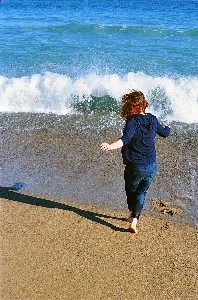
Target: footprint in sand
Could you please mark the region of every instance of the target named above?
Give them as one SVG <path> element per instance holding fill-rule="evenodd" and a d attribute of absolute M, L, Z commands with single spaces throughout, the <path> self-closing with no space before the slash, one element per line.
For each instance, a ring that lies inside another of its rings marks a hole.
<path fill-rule="evenodd" d="M 160 214 L 167 216 L 179 215 L 183 215 L 184 213 L 184 212 L 183 208 L 179 207 L 180 206 L 175 206 L 170 202 L 162 200 L 153 200 L 152 203 L 152 205 L 156 211 L 157 210 Z"/>

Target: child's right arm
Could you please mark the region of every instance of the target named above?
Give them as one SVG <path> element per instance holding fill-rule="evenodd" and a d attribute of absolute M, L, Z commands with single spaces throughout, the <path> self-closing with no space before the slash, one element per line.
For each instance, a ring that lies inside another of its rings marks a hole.
<path fill-rule="evenodd" d="M 100 149 L 103 150 L 109 151 L 110 150 L 114 150 L 122 147 L 123 145 L 123 143 L 121 139 L 117 140 L 116 142 L 114 142 L 111 144 L 105 142 L 100 145 Z"/>

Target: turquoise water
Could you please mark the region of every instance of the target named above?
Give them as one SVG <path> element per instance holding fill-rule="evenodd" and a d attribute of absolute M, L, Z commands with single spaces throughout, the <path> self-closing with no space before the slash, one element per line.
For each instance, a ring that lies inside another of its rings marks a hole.
<path fill-rule="evenodd" d="M 121 96 L 133 88 L 144 92 L 149 102 L 149 112 L 153 113 L 160 119 L 170 123 L 173 128 L 172 138 L 162 146 L 159 142 L 159 171 L 165 175 L 163 180 L 159 174 L 149 197 L 153 199 L 164 198 L 172 202 L 176 201 L 190 211 L 194 219 L 197 211 L 197 157 L 198 89 L 198 20 L 197 16 L 198 1 L 188 0 L 129 0 L 105 0 L 101 1 L 89 0 L 54 1 L 2 0 L 0 4 L 0 113 L 1 119 L 0 130 L 3 137 L 4 151 L 10 155 L 1 154 L 1 186 L 11 186 L 17 182 L 23 182 L 27 193 L 56 197 L 78 199 L 88 199 L 95 203 L 104 204 L 107 193 L 109 198 L 106 202 L 112 204 L 115 199 L 115 191 L 122 177 L 122 171 L 109 171 L 117 184 L 115 188 L 107 180 L 96 194 L 92 187 L 102 181 L 106 161 L 104 156 L 94 176 L 86 171 L 78 182 L 79 193 L 72 192 L 76 176 L 70 165 L 69 155 L 61 165 L 64 149 L 53 162 L 59 165 L 60 176 L 49 164 L 37 173 L 33 162 L 43 166 L 43 159 L 37 153 L 43 130 L 56 140 L 60 148 L 59 135 L 65 136 L 65 152 L 75 152 L 75 165 L 84 170 L 83 156 L 98 157 L 98 143 L 120 135 L 123 123 L 118 114 Z M 74 150 L 68 148 L 67 142 L 70 130 L 76 138 Z M 123 193 L 118 189 L 117 193 L 119 200 L 113 204 L 117 207 L 122 205 Z M 30 135 L 38 133 L 38 143 L 31 144 L 32 138 L 28 139 L 26 133 Z M 44 157 L 48 162 L 53 161 L 50 151 L 46 150 Z M 87 145 L 81 146 L 82 138 L 88 143 L 96 143 L 86 150 Z M 96 174 L 100 179 L 94 184 L 93 179 Z M 82 185 L 88 186 L 83 195 Z M 21 145 L 16 144 L 20 135 Z M 91 164 L 91 158 L 85 165 Z M 71 179 L 67 181 L 68 172 Z M 81 153 L 77 152 L 80 146 Z M 115 157 L 115 162 L 120 159 Z M 29 174 L 30 167 L 33 171 Z M 35 152 L 29 151 L 35 148 Z M 168 165 L 168 169 L 162 169 Z M 92 194 L 94 199 L 90 200 Z"/>
<path fill-rule="evenodd" d="M 100 74 L 113 73 L 124 75 L 130 72 L 141 72 L 154 76 L 175 75 L 179 76 L 184 75 L 197 76 L 197 39 L 198 35 L 197 20 L 197 11 L 198 5 L 197 1 L 185 1 L 181 0 L 171 1 L 91 1 L 16 1 L 2 0 L 1 5 L 1 65 L 0 74 L 11 77 L 29 76 L 36 73 L 42 74 L 46 72 L 56 72 L 70 76 L 82 76 L 88 73 L 96 72 Z"/>
<path fill-rule="evenodd" d="M 2 0 L 0 6 L 1 45 L 0 50 L 1 59 L 0 66 L 0 89 L 1 97 L 0 112 L 34 112 L 63 114 L 74 111 L 74 101 L 83 102 L 97 96 L 99 101 L 109 96 L 119 103 L 122 94 L 133 88 L 141 90 L 146 94 L 151 104 L 152 111 L 158 115 L 163 117 L 168 115 L 169 119 L 187 122 L 198 122 L 197 106 L 198 84 L 197 70 L 198 62 L 198 51 L 197 46 L 198 38 L 197 15 L 198 2 L 189 0 L 148 1 L 143 0 L 137 1 L 80 1 L 76 0 L 68 1 L 26 1 L 16 1 Z M 156 101 L 165 103 L 166 112 L 162 112 L 164 105 L 155 105 Z M 108 100 L 106 106 L 109 111 Z"/>

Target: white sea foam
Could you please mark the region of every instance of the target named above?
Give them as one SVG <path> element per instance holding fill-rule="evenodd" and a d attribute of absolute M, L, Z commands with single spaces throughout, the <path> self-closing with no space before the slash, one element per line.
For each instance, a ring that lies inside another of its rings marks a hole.
<path fill-rule="evenodd" d="M 142 91 L 147 97 L 150 104 L 149 111 L 155 114 L 159 117 L 163 117 L 171 121 L 172 120 L 190 123 L 198 122 L 198 77 L 192 76 L 185 76 L 176 78 L 166 77 L 152 77 L 141 72 L 135 73 L 129 73 L 121 78 L 118 74 L 104 75 L 90 74 L 86 76 L 73 79 L 65 75 L 47 72 L 45 75 L 36 74 L 30 77 L 12 78 L 7 78 L 0 75 L 0 112 L 24 112 L 47 113 L 52 113 L 60 115 L 71 114 L 75 112 L 74 103 L 77 101 L 81 103 L 91 101 L 93 96 L 97 97 L 98 101 L 107 95 L 115 100 L 119 103 L 122 95 L 128 92 L 132 89 L 137 89 Z"/>

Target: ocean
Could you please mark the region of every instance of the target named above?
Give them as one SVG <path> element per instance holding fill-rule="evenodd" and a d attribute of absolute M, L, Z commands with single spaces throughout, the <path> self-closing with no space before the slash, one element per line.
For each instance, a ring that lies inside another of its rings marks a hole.
<path fill-rule="evenodd" d="M 0 169 L 0 187 L 14 189 L 20 193 L 48 199 L 69 200 L 100 206 L 110 206 L 116 209 L 127 209 L 124 189 L 123 172 L 124 168 L 119 150 L 106 153 L 99 151 L 99 144 L 104 141 L 112 142 L 121 136 L 124 122 L 119 115 L 122 95 L 133 89 L 141 90 L 145 95 L 149 103 L 148 111 L 156 115 L 161 122 L 168 123 L 171 127 L 171 135 L 168 139 L 156 138 L 156 147 L 158 155 L 158 172 L 148 193 L 143 213 L 154 215 L 158 214 L 153 205 L 154 201 L 168 202 L 182 210 L 182 214 L 173 213 L 164 215 L 165 218 L 197 225 L 198 201 L 197 173 L 198 125 L 198 29 L 197 22 L 198 0 L 100 0 L 31 0 L 1 0 L 0 5 L 0 129 L 1 136 Z"/>

